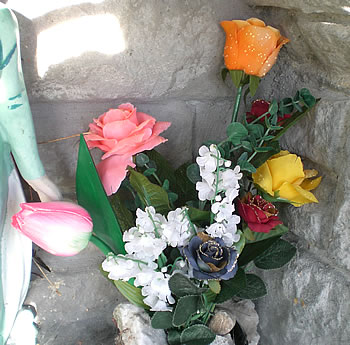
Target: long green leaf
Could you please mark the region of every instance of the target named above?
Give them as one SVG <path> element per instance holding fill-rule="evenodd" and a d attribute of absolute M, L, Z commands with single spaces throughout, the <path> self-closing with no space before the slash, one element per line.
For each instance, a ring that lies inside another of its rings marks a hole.
<path fill-rule="evenodd" d="M 162 214 L 166 214 L 170 209 L 168 195 L 164 189 L 158 185 L 151 183 L 144 175 L 133 170 L 130 170 L 130 183 L 137 193 L 142 201 L 146 206 L 153 206 L 156 210 L 158 212 Z"/>
<path fill-rule="evenodd" d="M 134 286 L 127 282 L 120 280 L 114 280 L 113 282 L 123 296 L 129 300 L 132 303 L 144 309 L 148 310 L 151 308 L 145 304 L 144 304 L 143 300 L 144 298 L 141 293 L 141 289 Z"/>
<path fill-rule="evenodd" d="M 279 140 L 279 139 L 288 129 L 294 125 L 306 115 L 313 107 L 308 108 L 304 106 L 301 112 L 297 112 L 290 118 L 285 121 L 282 129 L 278 132 L 277 133 L 273 140 L 275 141 Z M 320 100 L 321 99 L 317 99 L 315 106 Z"/>
<path fill-rule="evenodd" d="M 87 210 L 92 218 L 94 226 L 93 231 L 94 235 L 109 247 L 112 249 L 115 254 L 125 254 L 124 243 L 123 243 L 121 230 L 115 215 L 107 197 L 102 184 L 99 178 L 93 161 L 83 136 L 82 134 L 80 137 L 80 142 L 76 175 L 76 191 L 78 203 Z"/>
<path fill-rule="evenodd" d="M 217 296 L 215 303 L 222 303 L 230 299 L 239 293 L 239 291 L 240 291 L 245 288 L 247 284 L 246 281 L 246 276 L 244 272 L 244 270 L 239 268 L 236 274 L 232 279 L 228 280 L 221 280 L 221 291 Z"/>

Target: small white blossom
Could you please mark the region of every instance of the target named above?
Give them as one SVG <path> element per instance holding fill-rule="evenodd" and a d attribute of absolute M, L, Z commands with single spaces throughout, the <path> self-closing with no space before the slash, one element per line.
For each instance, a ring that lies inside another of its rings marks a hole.
<path fill-rule="evenodd" d="M 109 254 L 106 258 L 102 264 L 102 269 L 109 273 L 108 277 L 113 280 L 122 280 L 127 281 L 131 278 L 135 277 L 139 274 L 143 272 L 151 270 L 152 271 L 157 268 L 157 264 L 149 261 L 143 263 L 134 255 L 126 254 L 128 255 L 117 255 Z"/>
<path fill-rule="evenodd" d="M 235 209 L 234 205 L 228 198 L 224 198 L 221 202 L 216 202 L 211 206 L 211 210 L 215 215 L 215 219 L 217 222 L 221 222 L 231 217 Z"/>
<path fill-rule="evenodd" d="M 160 228 L 161 224 L 165 222 L 166 221 L 164 217 L 160 214 L 156 213 L 154 207 L 150 206 L 145 208 L 145 211 L 140 210 L 142 209 L 137 209 L 136 214 L 137 218 L 136 219 L 136 225 L 141 233 L 154 233 L 155 231 L 155 225 L 157 229 Z"/>
<path fill-rule="evenodd" d="M 228 160 L 226 160 L 224 164 L 226 166 L 224 167 L 228 167 L 227 168 L 231 166 L 232 162 Z"/>
<path fill-rule="evenodd" d="M 136 254 L 138 257 L 153 260 L 157 259 L 158 257 L 166 247 L 166 242 L 162 239 L 156 237 L 155 233 L 148 232 L 146 233 L 140 233 L 138 228 L 134 227 L 127 231 L 123 233 L 123 240 L 125 243 L 125 249 L 128 254 Z"/>
<path fill-rule="evenodd" d="M 141 291 L 143 296 L 145 296 L 144 303 L 150 306 L 152 311 L 165 311 L 173 309 L 167 304 L 174 304 L 175 302 L 174 298 L 171 296 L 171 292 L 168 283 L 170 275 L 164 274 L 160 272 L 154 272 L 151 283 L 143 287 Z"/>
<path fill-rule="evenodd" d="M 239 192 L 238 192 L 240 187 L 238 182 L 242 177 L 243 175 L 244 174 L 240 173 L 240 167 L 237 165 L 233 170 L 231 169 L 227 169 L 219 173 L 219 190 L 225 192 L 225 196 L 229 198 L 230 202 L 238 196 Z"/>
<path fill-rule="evenodd" d="M 211 200 L 215 195 L 215 188 L 213 188 L 213 186 L 208 184 L 208 183 L 204 181 L 202 182 L 197 182 L 196 185 L 196 189 L 198 192 L 198 196 L 199 200 L 203 201 L 207 200 Z"/>
<path fill-rule="evenodd" d="M 162 237 L 170 246 L 174 247 L 181 246 L 185 246 L 188 242 L 188 241 L 191 236 L 191 225 L 186 215 L 186 208 L 178 208 L 174 211 L 170 211 L 167 216 L 168 219 L 166 223 L 162 224 Z"/>
<path fill-rule="evenodd" d="M 196 161 L 202 171 L 203 170 L 209 172 L 213 172 L 217 170 L 218 157 L 221 158 L 220 152 L 217 147 L 217 146 L 212 144 L 209 149 L 205 146 L 201 146 L 199 150 L 199 154 L 200 156 L 196 158 Z M 219 159 L 219 166 L 223 163 L 223 159 Z"/>

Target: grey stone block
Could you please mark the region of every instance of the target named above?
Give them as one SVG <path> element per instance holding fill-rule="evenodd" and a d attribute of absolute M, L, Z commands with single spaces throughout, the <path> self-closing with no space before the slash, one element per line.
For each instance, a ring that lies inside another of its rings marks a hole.
<path fill-rule="evenodd" d="M 350 297 L 350 282 L 348 273 L 320 260 L 320 258 L 313 256 L 303 250 L 299 250 L 297 257 L 290 262 L 283 270 L 259 271 L 268 286 L 268 295 L 257 301 L 257 307 L 260 318 L 260 326 L 261 344 L 272 345 L 326 345 L 330 344 L 345 345 L 349 343 L 350 333 L 347 326 L 350 314 L 350 305 L 348 301 Z"/>

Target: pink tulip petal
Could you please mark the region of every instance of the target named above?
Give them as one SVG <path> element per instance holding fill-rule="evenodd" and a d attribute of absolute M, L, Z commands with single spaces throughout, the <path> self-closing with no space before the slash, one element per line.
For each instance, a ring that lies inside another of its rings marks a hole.
<path fill-rule="evenodd" d="M 91 218 L 86 210 L 76 204 L 64 202 L 47 202 L 45 203 L 24 203 L 19 206 L 23 209 L 12 217 L 12 226 L 32 240 L 35 243 L 45 250 L 55 255 L 66 256 L 74 255 L 86 247 L 90 238 L 93 226 Z"/>
<path fill-rule="evenodd" d="M 125 156 L 113 155 L 101 161 L 96 167 L 102 183 L 106 192 L 108 196 L 116 192 L 119 188 L 121 183 L 126 176 L 127 170 L 126 171 L 127 166 L 135 167 L 135 165 L 132 161 L 132 156 Z"/>
<path fill-rule="evenodd" d="M 123 120 L 119 121 L 116 121 L 107 123 L 104 127 L 103 130 L 103 134 L 105 138 L 120 140 L 130 135 L 132 131 L 136 128 L 136 125 L 132 122 L 128 120 Z"/>

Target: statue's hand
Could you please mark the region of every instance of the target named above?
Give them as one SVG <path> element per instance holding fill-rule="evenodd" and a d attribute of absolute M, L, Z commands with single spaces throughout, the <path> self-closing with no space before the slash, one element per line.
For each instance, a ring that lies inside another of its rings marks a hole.
<path fill-rule="evenodd" d="M 37 179 L 30 180 L 26 180 L 27 183 L 38 193 L 39 197 L 42 202 L 56 201 L 62 199 L 62 196 L 59 190 L 55 184 L 45 175 Z"/>

